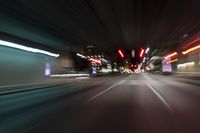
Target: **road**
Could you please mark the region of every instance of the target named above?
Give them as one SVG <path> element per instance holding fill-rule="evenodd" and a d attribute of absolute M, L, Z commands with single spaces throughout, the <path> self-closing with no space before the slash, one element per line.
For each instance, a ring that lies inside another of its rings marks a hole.
<path fill-rule="evenodd" d="M 177 78 L 171 76 L 167 76 L 146 74 L 136 74 L 138 75 L 116 76 L 111 76 L 83 79 L 75 79 L 74 81 L 60 84 L 52 85 L 36 89 L 18 92 L 0 94 L 0 133 L 83 133 L 200 133 L 200 87 L 196 84 L 189 83 L 184 80 L 182 81 Z"/>

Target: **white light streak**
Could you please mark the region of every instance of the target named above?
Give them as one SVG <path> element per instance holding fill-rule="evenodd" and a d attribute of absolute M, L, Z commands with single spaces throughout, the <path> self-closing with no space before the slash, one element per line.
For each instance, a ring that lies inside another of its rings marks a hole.
<path fill-rule="evenodd" d="M 191 66 L 195 65 L 195 62 L 190 62 L 186 63 L 177 65 L 178 68 L 187 66 Z"/>
<path fill-rule="evenodd" d="M 54 75 L 50 75 L 50 77 L 89 77 L 89 74 L 56 74 Z"/>
<path fill-rule="evenodd" d="M 150 48 L 147 48 L 145 52 L 147 54 L 149 52 Z"/>
<path fill-rule="evenodd" d="M 30 52 L 44 54 L 44 55 L 48 55 L 54 57 L 58 57 L 61 55 L 53 53 L 43 50 L 38 49 L 25 46 L 10 42 L 6 41 L 0 40 L 0 44 L 1 46 L 5 46 L 18 49 Z"/>
<path fill-rule="evenodd" d="M 81 54 L 77 53 L 76 55 L 84 59 L 88 58 L 87 57 Z"/>

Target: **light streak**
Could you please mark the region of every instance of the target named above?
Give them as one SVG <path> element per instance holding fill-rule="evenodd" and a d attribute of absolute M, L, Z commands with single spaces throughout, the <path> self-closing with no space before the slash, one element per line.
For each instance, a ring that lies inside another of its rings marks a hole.
<path fill-rule="evenodd" d="M 124 55 L 121 50 L 118 50 L 118 52 L 123 59 Z"/>
<path fill-rule="evenodd" d="M 168 64 L 173 63 L 178 61 L 178 59 L 173 59 L 175 60 L 171 60 L 166 63 Z"/>
<path fill-rule="evenodd" d="M 177 52 L 173 52 L 175 53 L 170 54 L 165 57 L 165 59 L 168 59 L 172 57 L 177 55 Z"/>
<path fill-rule="evenodd" d="M 140 53 L 140 57 L 142 57 L 144 53 L 144 49 L 142 49 Z"/>
<path fill-rule="evenodd" d="M 43 50 L 30 47 L 25 46 L 10 42 L 2 40 L 0 40 L 0 44 L 1 46 L 5 46 L 18 49 L 30 52 L 43 54 L 46 55 L 54 57 L 58 57 L 61 55 L 57 54 Z"/>
<path fill-rule="evenodd" d="M 97 59 L 90 58 L 89 61 L 94 62 L 100 64 L 101 64 L 101 60 L 97 60 Z"/>
<path fill-rule="evenodd" d="M 194 51 L 200 49 L 200 44 L 187 50 L 182 52 L 182 54 L 184 54 L 185 55 Z"/>

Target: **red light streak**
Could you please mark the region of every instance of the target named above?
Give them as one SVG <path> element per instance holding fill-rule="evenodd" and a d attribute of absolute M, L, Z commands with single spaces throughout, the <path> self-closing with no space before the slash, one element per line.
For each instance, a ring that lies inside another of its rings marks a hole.
<path fill-rule="evenodd" d="M 97 59 L 90 58 L 89 61 L 94 62 L 100 64 L 101 64 L 101 60 L 97 60 Z"/>
<path fill-rule="evenodd" d="M 199 40 L 200 42 L 200 38 L 198 38 L 194 40 L 182 48 L 185 48 L 193 44 L 198 42 Z"/>
<path fill-rule="evenodd" d="M 200 44 L 187 50 L 182 52 L 182 54 L 184 54 L 185 55 L 198 49 L 200 49 Z"/>
<path fill-rule="evenodd" d="M 124 55 L 121 50 L 118 50 L 118 52 L 123 59 Z"/>
<path fill-rule="evenodd" d="M 178 54 L 176 53 L 178 52 L 174 52 L 174 53 L 168 55 L 164 58 L 166 59 L 170 58 Z"/>
<path fill-rule="evenodd" d="M 142 57 L 144 53 L 144 49 L 142 49 L 140 55 L 140 57 Z"/>

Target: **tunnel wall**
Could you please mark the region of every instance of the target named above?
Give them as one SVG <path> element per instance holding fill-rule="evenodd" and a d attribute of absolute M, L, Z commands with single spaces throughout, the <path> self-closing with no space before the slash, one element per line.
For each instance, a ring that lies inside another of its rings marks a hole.
<path fill-rule="evenodd" d="M 63 58 L 61 59 L 34 53 L 24 51 L 16 49 L 0 46 L 0 85 L 15 85 L 20 84 L 39 83 L 44 82 L 49 79 L 49 76 L 45 76 L 45 73 L 49 75 L 49 70 L 51 70 L 51 73 L 55 73 L 61 69 L 62 69 Z M 67 67 L 69 64 L 65 62 L 64 66 Z M 68 59 L 68 62 L 70 62 L 70 59 Z M 72 63 L 70 63 L 70 66 L 72 66 Z"/>

